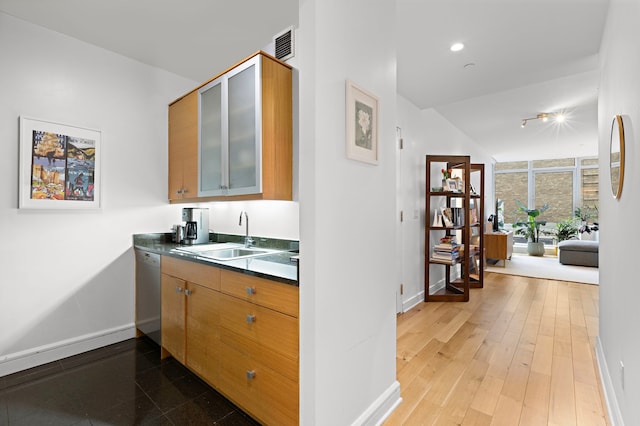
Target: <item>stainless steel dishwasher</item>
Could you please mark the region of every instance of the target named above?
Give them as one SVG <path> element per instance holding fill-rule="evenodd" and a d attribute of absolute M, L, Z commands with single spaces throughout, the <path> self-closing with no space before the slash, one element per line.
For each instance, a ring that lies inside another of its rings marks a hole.
<path fill-rule="evenodd" d="M 161 288 L 160 268 L 161 256 L 158 254 L 149 252 L 139 249 L 135 249 L 135 256 L 136 286 L 135 299 L 136 311 L 135 318 L 136 328 L 161 346 Z"/>

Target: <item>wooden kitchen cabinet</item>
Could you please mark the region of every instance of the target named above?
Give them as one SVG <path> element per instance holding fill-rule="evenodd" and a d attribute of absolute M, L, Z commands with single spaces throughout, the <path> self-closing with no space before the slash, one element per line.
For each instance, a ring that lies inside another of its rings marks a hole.
<path fill-rule="evenodd" d="M 185 280 L 164 274 L 161 274 L 161 339 L 163 351 L 165 351 L 172 355 L 175 359 L 184 364 L 186 351 L 185 328 L 186 319 L 185 312 L 186 307 L 184 299 L 184 291 L 186 284 Z"/>
<path fill-rule="evenodd" d="M 257 52 L 206 82 L 170 105 L 169 198 L 171 202 L 262 199 L 281 200 L 292 200 L 292 150 L 293 128 L 292 91 L 292 71 L 290 66 L 262 52 Z M 186 179 L 180 165 L 185 163 L 187 154 L 192 172 L 186 176 L 191 184 L 195 172 L 196 193 L 189 188 L 183 193 L 178 183 Z M 175 152 L 181 144 L 188 145 L 186 152 Z M 186 105 L 180 106 L 172 114 L 172 108 L 186 100 Z M 183 116 L 178 113 L 183 111 L 188 115 Z M 183 138 L 176 144 L 176 138 Z"/>
<path fill-rule="evenodd" d="M 297 424 L 299 403 L 298 393 L 299 373 L 299 324 L 298 317 L 299 307 L 298 288 L 284 284 L 223 269 L 221 273 L 221 302 L 220 325 L 221 357 L 221 383 L 241 395 L 250 394 L 255 404 L 250 408 L 245 408 L 239 399 L 238 404 L 252 414 L 259 420 L 268 424 Z"/>
<path fill-rule="evenodd" d="M 162 270 L 161 279 L 161 318 L 162 330 L 161 328 L 163 356 L 171 355 L 214 386 L 218 381 L 219 337 L 219 280 L 219 270 L 192 262 L 185 261 L 164 256 L 161 265 Z"/>
<path fill-rule="evenodd" d="M 163 353 L 172 355 L 257 420 L 266 425 L 296 425 L 299 418 L 299 306 L 298 287 L 263 278 L 163 255 L 161 264 L 162 276 L 162 339 Z"/>
<path fill-rule="evenodd" d="M 187 200 L 197 197 L 198 185 L 198 124 L 197 120 L 198 102 L 197 93 L 192 93 L 169 105 L 168 125 L 169 129 L 168 136 L 168 197 L 170 201 Z"/>
<path fill-rule="evenodd" d="M 208 382 L 214 385 L 219 383 L 219 344 L 220 340 L 219 331 L 220 294 L 208 288 L 189 282 L 187 286 L 186 329 L 186 366 Z"/>
<path fill-rule="evenodd" d="M 224 393 L 239 406 L 254 416 L 262 423 L 268 425 L 297 425 L 299 415 L 298 392 L 298 381 L 290 379 L 264 365 L 257 359 L 229 344 L 221 342 L 221 385 L 225 388 Z"/>
<path fill-rule="evenodd" d="M 225 293 L 253 303 L 262 306 L 287 314 L 294 317 L 298 317 L 299 313 L 299 293 L 297 287 L 254 276 L 239 273 L 227 270 L 221 270 L 221 291 Z"/>

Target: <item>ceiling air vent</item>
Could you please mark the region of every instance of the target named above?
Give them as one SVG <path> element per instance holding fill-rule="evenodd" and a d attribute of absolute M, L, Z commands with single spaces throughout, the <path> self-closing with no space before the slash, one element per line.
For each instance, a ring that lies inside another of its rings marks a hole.
<path fill-rule="evenodd" d="M 274 36 L 275 53 L 275 57 L 280 60 L 285 61 L 295 56 L 294 35 L 293 27 L 291 27 Z"/>

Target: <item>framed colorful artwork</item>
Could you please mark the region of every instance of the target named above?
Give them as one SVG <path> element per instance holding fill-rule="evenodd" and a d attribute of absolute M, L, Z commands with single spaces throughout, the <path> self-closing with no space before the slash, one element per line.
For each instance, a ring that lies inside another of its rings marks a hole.
<path fill-rule="evenodd" d="M 20 209 L 97 209 L 101 207 L 100 200 L 101 183 L 100 176 L 101 131 L 21 116 L 20 121 L 19 205 Z"/>

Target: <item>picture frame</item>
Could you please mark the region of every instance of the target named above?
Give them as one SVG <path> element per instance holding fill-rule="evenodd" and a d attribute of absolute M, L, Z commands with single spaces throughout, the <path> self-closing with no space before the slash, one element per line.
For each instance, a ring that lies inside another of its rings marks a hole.
<path fill-rule="evenodd" d="M 464 186 L 465 186 L 463 178 L 457 177 L 452 178 L 456 181 L 456 190 L 459 192 L 464 192 Z"/>
<path fill-rule="evenodd" d="M 454 227 L 453 216 L 451 208 L 442 208 L 442 216 L 443 226 L 446 227 Z"/>
<path fill-rule="evenodd" d="M 379 160 L 378 155 L 378 127 L 379 101 L 376 96 L 349 80 L 346 80 L 346 156 L 350 159 L 367 163 L 377 165 Z"/>
<path fill-rule="evenodd" d="M 97 130 L 24 116 L 20 116 L 19 151 L 19 209 L 99 209 L 101 205 L 101 180 L 100 176 L 101 150 L 101 132 Z"/>
<path fill-rule="evenodd" d="M 448 178 L 446 179 L 445 180 L 445 184 L 444 191 L 451 192 L 459 191 L 458 190 L 458 183 L 456 179 Z"/>

